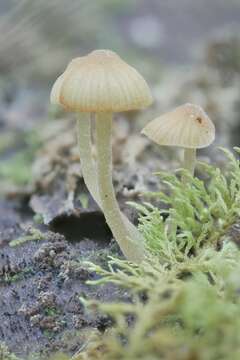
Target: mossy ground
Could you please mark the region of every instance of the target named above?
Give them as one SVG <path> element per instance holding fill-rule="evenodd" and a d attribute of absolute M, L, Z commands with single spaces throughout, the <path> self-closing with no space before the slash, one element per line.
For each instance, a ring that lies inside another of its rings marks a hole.
<path fill-rule="evenodd" d="M 87 281 L 90 285 L 99 285 L 112 283 L 128 290 L 131 301 L 104 303 L 82 299 L 82 303 L 93 311 L 97 310 L 112 317 L 114 327 L 91 341 L 87 350 L 79 354 L 76 358 L 93 360 L 98 359 L 108 360 L 113 359 L 131 360 L 144 359 L 162 359 L 187 360 L 191 359 L 208 360 L 222 359 L 227 360 L 239 358 L 240 352 L 238 331 L 240 324 L 239 320 L 240 306 L 238 273 L 240 256 L 239 243 L 236 244 L 231 236 L 231 228 L 239 221 L 240 209 L 240 161 L 229 152 L 225 150 L 228 166 L 226 173 L 211 165 L 200 164 L 207 176 L 205 182 L 193 177 L 184 171 L 184 183 L 175 175 L 161 173 L 160 177 L 169 190 L 151 195 L 159 198 L 171 207 L 162 210 L 149 204 L 137 205 L 141 215 L 139 228 L 144 235 L 149 254 L 145 262 L 138 266 L 112 257 L 109 261 L 109 268 L 105 269 L 87 261 L 88 268 L 100 275 L 100 279 Z"/>
<path fill-rule="evenodd" d="M 236 231 L 240 212 L 240 171 L 238 158 L 228 151 L 223 150 L 226 157 L 226 165 L 224 170 L 206 163 L 199 163 L 199 170 L 205 179 L 192 178 L 188 173 L 184 173 L 186 183 L 182 183 L 180 174 L 160 173 L 160 181 L 164 184 L 163 191 L 147 193 L 147 199 L 158 198 L 158 208 L 148 203 L 132 204 L 140 213 L 139 229 L 143 233 L 149 253 L 145 263 L 139 266 L 121 260 L 115 243 L 98 239 L 83 239 L 79 242 L 68 242 L 64 236 L 47 230 L 46 226 L 36 223 L 31 227 L 23 230 L 17 225 L 27 220 L 19 217 L 15 209 L 10 207 L 7 216 L 12 215 L 10 238 L 17 237 L 10 242 L 11 248 L 3 247 L 1 258 L 1 323 L 6 325 L 0 327 L 4 342 L 1 351 L 14 359 L 4 346 L 8 345 L 15 354 L 26 359 L 33 356 L 38 359 L 44 359 L 57 351 L 65 355 L 55 355 L 56 359 L 69 358 L 69 352 L 77 359 L 118 359 L 131 360 L 152 358 L 187 360 L 193 358 L 204 360 L 225 359 L 237 359 L 239 354 L 238 342 L 238 320 L 239 304 L 237 275 L 239 270 L 240 250 L 238 249 L 240 233 Z M 68 221 L 67 214 L 60 222 Z M 220 337 L 222 346 L 217 346 Z M 235 227 L 235 237 L 231 236 Z"/>

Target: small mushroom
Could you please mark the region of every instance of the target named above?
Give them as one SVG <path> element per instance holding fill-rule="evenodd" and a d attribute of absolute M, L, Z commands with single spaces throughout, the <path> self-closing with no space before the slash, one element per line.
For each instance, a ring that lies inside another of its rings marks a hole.
<path fill-rule="evenodd" d="M 78 140 L 83 177 L 89 190 L 103 211 L 107 222 L 127 259 L 137 262 L 144 260 L 144 246 L 142 237 L 136 228 L 121 212 L 116 199 L 112 181 L 112 160 L 111 137 L 112 117 L 114 112 L 142 109 L 152 104 L 152 97 L 148 86 L 142 76 L 132 67 L 127 64 L 116 54 L 109 50 L 96 50 L 86 56 L 72 60 L 63 74 L 56 81 L 51 92 L 51 102 L 60 104 L 67 110 L 79 113 L 78 118 Z M 96 165 L 91 154 L 91 127 L 89 114 L 93 114 L 96 122 L 96 144 L 97 152 Z"/>
<path fill-rule="evenodd" d="M 214 125 L 208 116 L 200 106 L 188 103 L 185 104 L 178 107 L 174 110 L 163 115 L 153 120 L 144 127 L 141 133 L 147 136 L 151 140 L 159 145 L 180 147 L 184 148 L 184 154 L 183 167 L 188 170 L 193 176 L 196 162 L 196 149 L 207 147 L 215 140 L 215 129 Z"/>

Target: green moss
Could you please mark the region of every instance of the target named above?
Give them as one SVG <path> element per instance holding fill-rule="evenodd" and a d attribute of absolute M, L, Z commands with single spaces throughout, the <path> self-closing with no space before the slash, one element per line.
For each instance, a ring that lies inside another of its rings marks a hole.
<path fill-rule="evenodd" d="M 0 343 L 0 359 L 5 360 L 21 360 L 21 359 L 17 357 L 12 353 L 8 350 L 7 346 L 3 343 Z"/>
<path fill-rule="evenodd" d="M 160 176 L 166 187 L 166 192 L 160 192 L 152 195 L 168 205 L 168 209 L 159 209 L 149 204 L 135 206 L 140 212 L 140 223 L 139 227 L 145 238 L 149 256 L 142 265 L 135 265 L 120 259 L 110 258 L 108 270 L 88 262 L 89 269 L 99 274 L 100 278 L 89 283 L 99 285 L 110 282 L 127 289 L 132 298 L 132 302 L 102 303 L 80 299 L 83 303 L 94 311 L 100 311 L 112 317 L 115 324 L 113 328 L 90 343 L 87 350 L 79 355 L 77 359 L 102 360 L 120 359 L 127 360 L 148 359 L 155 360 L 159 359 L 184 360 L 194 359 L 201 360 L 237 360 L 240 356 L 240 304 L 239 289 L 240 251 L 235 244 L 229 241 L 228 231 L 232 224 L 236 222 L 240 213 L 240 174 L 239 161 L 230 152 L 223 150 L 227 156 L 228 167 L 226 174 L 212 165 L 199 164 L 206 177 L 204 182 L 185 173 L 188 179 L 187 184 L 183 185 L 176 175 L 161 173 Z"/>
<path fill-rule="evenodd" d="M 140 230 L 144 235 L 149 251 L 163 260 L 172 263 L 178 263 L 189 259 L 190 254 L 197 255 L 203 246 L 217 246 L 230 227 L 236 220 L 240 214 L 240 172 L 239 161 L 227 150 L 221 149 L 227 155 L 227 177 L 220 169 L 205 163 L 199 163 L 199 168 L 206 178 L 205 182 L 195 177 L 190 176 L 187 172 L 183 170 L 179 171 L 180 175 L 184 173 L 188 180 L 186 184 L 181 181 L 178 176 L 165 173 L 158 173 L 162 182 L 166 188 L 166 192 L 150 193 L 149 195 L 157 199 L 166 204 L 169 208 L 164 210 L 155 207 L 150 204 L 140 205 L 134 205 L 140 211 Z M 167 222 L 163 219 L 168 216 Z"/>
<path fill-rule="evenodd" d="M 44 314 L 47 316 L 56 317 L 59 313 L 59 309 L 55 308 L 51 307 L 53 308 L 48 307 L 50 308 L 45 308 L 44 310 Z"/>
<path fill-rule="evenodd" d="M 29 241 L 37 241 L 44 240 L 46 237 L 46 235 L 39 230 L 35 228 L 31 227 L 28 231 L 29 234 L 27 235 L 25 235 L 13 240 L 8 244 L 12 247 L 14 247 L 19 246 Z"/>

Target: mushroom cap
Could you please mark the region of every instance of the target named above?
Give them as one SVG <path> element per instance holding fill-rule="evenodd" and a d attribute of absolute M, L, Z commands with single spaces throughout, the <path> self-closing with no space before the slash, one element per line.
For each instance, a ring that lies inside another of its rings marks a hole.
<path fill-rule="evenodd" d="M 56 81 L 53 86 L 50 99 L 52 103 L 62 105 L 66 110 L 78 112 L 117 112 L 141 109 L 149 106 L 152 102 L 152 96 L 149 88 L 143 77 L 132 67 L 125 62 L 115 53 L 109 50 L 96 50 L 85 56 L 78 58 L 72 60 L 64 72 Z"/>
<path fill-rule="evenodd" d="M 174 146 L 186 148 L 203 148 L 208 146 L 215 140 L 215 128 L 213 123 L 205 112 L 200 106 L 188 103 L 178 107 L 174 110 L 163 115 L 153 120 L 145 126 L 141 133 L 145 135 L 150 139 L 160 145 L 167 146 Z"/>

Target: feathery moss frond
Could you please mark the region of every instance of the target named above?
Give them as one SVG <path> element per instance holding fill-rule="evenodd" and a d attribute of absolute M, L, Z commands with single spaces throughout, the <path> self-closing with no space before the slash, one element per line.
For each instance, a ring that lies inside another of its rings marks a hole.
<path fill-rule="evenodd" d="M 148 203 L 134 205 L 140 214 L 139 228 L 144 236 L 149 253 L 147 260 L 140 265 L 132 264 L 125 260 L 110 258 L 108 270 L 91 263 L 86 264 L 100 276 L 98 280 L 88 282 L 95 285 L 110 282 L 129 290 L 131 301 L 106 304 L 95 301 L 86 302 L 91 309 L 103 312 L 114 319 L 114 327 L 93 341 L 85 352 L 78 354 L 77 359 L 101 360 L 135 360 L 140 359 L 187 360 L 191 359 L 204 360 L 237 360 L 240 356 L 240 302 L 239 291 L 240 251 L 234 243 L 228 240 L 227 230 L 238 220 L 240 212 L 240 162 L 229 151 L 222 149 L 229 161 L 226 174 L 218 168 L 201 162 L 200 167 L 206 178 L 205 181 L 192 177 L 187 171 L 181 170 L 175 175 L 164 173 L 159 174 L 167 190 L 150 195 L 167 204 L 168 208 L 162 210 Z M 187 181 L 184 185 L 178 178 L 179 172 Z"/>
<path fill-rule="evenodd" d="M 183 174 L 188 181 L 184 184 L 177 176 L 162 172 L 158 174 L 161 180 L 166 187 L 167 192 L 150 193 L 150 195 L 168 205 L 168 209 L 161 210 L 147 203 L 143 205 L 135 205 L 140 214 L 139 227 L 145 238 L 147 246 L 151 253 L 171 263 L 182 262 L 192 254 L 197 254 L 203 246 L 215 246 L 220 242 L 222 237 L 230 226 L 235 222 L 240 213 L 240 173 L 239 160 L 236 159 L 231 152 L 225 149 L 221 149 L 227 156 L 228 162 L 228 170 L 226 176 L 220 169 L 208 164 L 202 163 L 199 164 L 202 171 L 207 178 L 205 182 L 204 181 L 192 176 L 185 170 L 181 170 L 177 173 Z M 163 212 L 168 215 L 168 221 L 164 221 L 162 214 Z"/>

